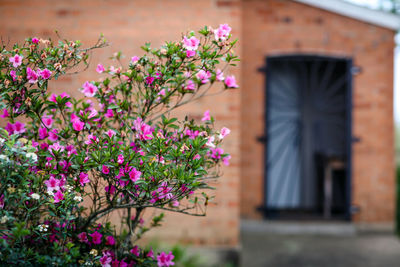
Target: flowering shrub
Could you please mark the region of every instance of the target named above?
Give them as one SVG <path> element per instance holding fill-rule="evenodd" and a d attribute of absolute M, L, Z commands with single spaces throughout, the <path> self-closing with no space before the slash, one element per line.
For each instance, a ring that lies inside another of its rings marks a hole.
<path fill-rule="evenodd" d="M 212 84 L 221 83 L 223 90 L 238 87 L 234 76 L 225 74 L 219 67 L 225 61 L 225 66 L 232 65 L 238 60 L 231 50 L 237 41 L 231 41 L 230 27 L 224 24 L 213 30 L 207 26 L 199 31 L 197 37 L 193 31 L 185 35 L 180 42 L 168 42 L 158 49 L 151 48 L 149 43 L 143 46 L 144 56 L 133 56 L 128 67 L 108 67 L 98 64 L 96 71 L 105 77 L 96 81 L 86 81 L 80 89 L 84 98 L 76 99 L 65 92 L 58 95 L 48 93 L 48 82 L 87 64 L 90 51 L 107 45 L 102 38 L 91 48 L 82 49 L 79 41 L 60 41 L 56 44 L 49 40 L 30 38 L 22 45 L 16 44 L 10 51 L 4 46 L 0 48 L 0 115 L 5 121 L 5 129 L 0 132 L 0 258 L 3 263 L 35 265 L 42 264 L 64 265 L 138 266 L 174 266 L 172 252 L 156 252 L 138 247 L 137 240 L 149 229 L 160 225 L 164 214 L 154 216 L 147 224 L 142 217 L 146 207 L 203 216 L 210 198 L 205 191 L 210 180 L 219 176 L 219 164 L 228 165 L 230 157 L 221 147 L 222 140 L 231 132 L 228 128 L 214 129 L 214 120 L 206 110 L 200 123 L 190 119 L 179 120 L 169 115 L 171 110 L 207 95 Z M 120 224 L 112 225 L 109 217 L 121 210 Z M 119 62 L 122 56 L 118 52 L 113 58 Z"/>

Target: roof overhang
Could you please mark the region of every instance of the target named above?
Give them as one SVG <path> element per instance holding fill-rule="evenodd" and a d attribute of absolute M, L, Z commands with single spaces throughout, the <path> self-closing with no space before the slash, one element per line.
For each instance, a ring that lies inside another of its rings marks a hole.
<path fill-rule="evenodd" d="M 400 30 L 400 16 L 390 13 L 382 11 L 370 9 L 365 7 L 360 6 L 340 0 L 294 0 L 294 1 L 319 8 L 345 16 L 359 20 L 365 22 L 393 30 Z"/>

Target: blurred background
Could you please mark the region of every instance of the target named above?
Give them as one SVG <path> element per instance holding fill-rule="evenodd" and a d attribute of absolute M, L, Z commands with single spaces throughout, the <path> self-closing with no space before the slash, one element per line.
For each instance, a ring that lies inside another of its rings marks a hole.
<path fill-rule="evenodd" d="M 108 66 L 115 64 L 108 57 L 121 50 L 126 56 L 122 61 L 125 65 L 133 55 L 141 55 L 140 46 L 149 41 L 154 48 L 166 41 L 180 41 L 182 35 L 191 30 L 197 30 L 206 25 L 216 28 L 224 22 L 232 26 L 232 35 L 239 40 L 236 52 L 241 58 L 239 66 L 228 71 L 236 76 L 241 88 L 199 101 L 177 111 L 178 116 L 188 115 L 199 120 L 207 108 L 217 121 L 217 128 L 225 126 L 233 130 L 225 142 L 225 148 L 232 156 L 231 165 L 223 169 L 224 175 L 216 182 L 215 201 L 208 209 L 206 217 L 202 218 L 167 213 L 165 225 L 149 234 L 145 240 L 161 246 L 179 245 L 183 266 L 400 266 L 400 244 L 395 234 L 400 215 L 396 208 L 396 192 L 400 171 L 396 171 L 396 155 L 400 155 L 400 131 L 396 123 L 400 123 L 400 67 L 400 56 L 396 41 L 400 23 L 400 1 L 394 0 L 124 0 L 0 0 L 0 37 L 10 44 L 24 41 L 26 37 L 56 38 L 55 29 L 63 38 L 81 41 L 88 46 L 93 45 L 102 33 L 111 45 L 94 53 L 89 69 L 78 75 L 69 76 L 53 83 L 51 87 L 54 92 L 66 91 L 75 96 L 81 95 L 78 90 L 85 81 L 102 78 L 94 71 L 98 62 Z"/>

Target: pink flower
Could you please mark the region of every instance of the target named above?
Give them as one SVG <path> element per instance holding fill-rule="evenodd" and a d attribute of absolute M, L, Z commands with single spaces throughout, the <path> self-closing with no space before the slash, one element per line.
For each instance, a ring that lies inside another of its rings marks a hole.
<path fill-rule="evenodd" d="M 34 38 L 33 37 L 31 41 L 33 42 L 31 43 L 38 44 L 39 43 L 39 39 L 35 37 Z"/>
<path fill-rule="evenodd" d="M 203 115 L 203 119 L 202 117 L 201 121 L 207 121 L 211 120 L 211 119 L 210 115 L 209 110 L 206 110 Z"/>
<path fill-rule="evenodd" d="M 54 195 L 54 203 L 57 203 L 63 200 L 64 200 L 64 196 L 62 192 L 60 191 L 62 190 L 58 190 Z"/>
<path fill-rule="evenodd" d="M 86 95 L 85 96 L 89 97 L 93 97 L 96 93 L 98 90 L 97 86 L 93 85 L 95 84 L 90 83 L 87 81 L 83 84 L 83 88 L 82 92 Z"/>
<path fill-rule="evenodd" d="M 70 98 L 70 95 L 68 93 L 64 92 L 60 94 L 60 97 L 63 98 Z"/>
<path fill-rule="evenodd" d="M 146 254 L 146 258 L 147 257 L 154 259 L 154 253 L 152 249 L 150 249 L 150 251 Z"/>
<path fill-rule="evenodd" d="M 16 71 L 15 70 L 11 70 L 10 73 L 11 78 L 12 76 L 13 81 L 16 81 L 17 75 L 16 76 Z"/>
<path fill-rule="evenodd" d="M 193 158 L 193 160 L 197 160 L 201 158 L 202 157 L 198 154 L 196 154 Z"/>
<path fill-rule="evenodd" d="M 33 84 L 37 82 L 39 77 L 38 73 L 37 73 L 29 67 L 28 66 L 26 70 L 27 74 L 27 78 L 29 83 Z"/>
<path fill-rule="evenodd" d="M 9 116 L 8 110 L 5 108 L 2 110 L 2 114 L 0 116 L 1 118 L 5 118 Z"/>
<path fill-rule="evenodd" d="M 114 131 L 110 129 L 110 131 L 109 129 L 106 133 L 109 137 L 110 138 L 111 138 L 116 134 L 115 131 Z"/>
<path fill-rule="evenodd" d="M 116 187 L 112 185 L 110 186 L 106 186 L 105 189 L 106 192 L 112 195 L 115 193 L 116 189 Z"/>
<path fill-rule="evenodd" d="M 49 98 L 48 100 L 52 102 L 57 103 L 56 99 L 57 95 L 53 93 Z"/>
<path fill-rule="evenodd" d="M 224 165 L 229 166 L 229 161 L 231 158 L 231 156 L 229 155 L 223 158 L 222 159 L 222 160 L 224 164 Z"/>
<path fill-rule="evenodd" d="M 227 40 L 225 39 L 229 36 L 231 29 L 228 24 L 220 24 L 218 29 L 214 30 L 215 39 L 216 41 L 223 40 Z"/>
<path fill-rule="evenodd" d="M 166 94 L 165 89 L 164 89 L 160 90 L 160 92 L 156 95 L 160 95 L 165 96 Z"/>
<path fill-rule="evenodd" d="M 211 77 L 211 74 L 208 70 L 207 72 L 203 70 L 201 70 L 196 74 L 196 78 L 201 81 L 201 83 L 205 84 L 205 83 L 209 82 L 209 78 Z"/>
<path fill-rule="evenodd" d="M 166 252 L 161 252 L 160 255 L 157 256 L 157 261 L 158 267 L 168 267 L 174 265 L 174 262 L 172 261 L 174 258 L 174 256 L 170 250 L 169 254 L 164 253 Z"/>
<path fill-rule="evenodd" d="M 193 80 L 188 80 L 187 79 L 186 84 L 184 88 L 186 90 L 194 91 L 196 88 L 196 86 Z"/>
<path fill-rule="evenodd" d="M 155 78 L 150 76 L 149 76 L 145 78 L 145 81 L 147 85 L 150 85 L 154 82 Z"/>
<path fill-rule="evenodd" d="M 40 127 L 42 128 L 39 128 L 38 132 L 39 136 L 39 140 L 40 138 L 41 140 L 47 138 L 48 136 L 48 132 L 46 128 L 45 127 Z"/>
<path fill-rule="evenodd" d="M 196 55 L 196 51 L 191 50 L 187 50 L 186 53 L 187 58 L 188 58 L 192 57 Z"/>
<path fill-rule="evenodd" d="M 163 199 L 163 198 L 167 199 L 171 199 L 173 197 L 172 193 L 170 193 L 172 189 L 171 187 L 168 187 L 168 183 L 164 181 L 156 191 L 157 192 L 159 193 L 159 199 Z"/>
<path fill-rule="evenodd" d="M 197 50 L 200 43 L 200 41 L 194 36 L 188 38 L 185 36 L 182 42 L 183 42 L 183 47 L 188 50 L 194 51 Z"/>
<path fill-rule="evenodd" d="M 93 244 L 101 244 L 102 234 L 96 231 L 93 233 L 89 235 L 93 238 L 92 239 Z"/>
<path fill-rule="evenodd" d="M 141 139 L 142 140 L 151 140 L 153 137 L 152 133 L 155 130 L 145 123 L 144 123 L 140 117 L 139 117 L 134 121 L 133 125 L 134 124 L 133 128 L 137 131 L 136 137 Z"/>
<path fill-rule="evenodd" d="M 102 64 L 98 64 L 96 70 L 96 72 L 101 73 L 103 73 L 105 70 L 104 66 Z"/>
<path fill-rule="evenodd" d="M 46 68 L 43 70 L 42 70 L 39 72 L 41 77 L 44 79 L 49 79 L 51 76 L 52 72 Z"/>
<path fill-rule="evenodd" d="M 109 174 L 109 172 L 110 172 L 108 167 L 104 165 L 102 167 L 102 173 L 105 174 Z"/>
<path fill-rule="evenodd" d="M 7 126 L 6 124 L 5 128 L 8 132 L 10 136 L 11 135 L 14 133 L 14 124 L 12 124 L 8 122 L 7 121 Z"/>
<path fill-rule="evenodd" d="M 53 177 L 55 176 L 51 176 L 50 179 L 49 179 L 45 181 L 44 182 L 47 187 L 47 192 L 58 191 L 60 190 L 60 180 L 55 178 Z"/>
<path fill-rule="evenodd" d="M 108 252 L 103 252 L 103 255 L 99 260 L 102 267 L 111 267 L 112 258 Z"/>
<path fill-rule="evenodd" d="M 52 94 L 49 98 L 49 101 L 56 103 L 57 103 L 57 99 L 56 101 L 57 96 L 56 94 Z M 64 98 L 70 98 L 70 95 L 65 92 L 64 92 L 58 96 L 62 97 L 61 98 L 61 99 Z M 70 106 L 68 105 L 72 106 L 72 105 L 69 101 L 68 103 L 67 101 L 66 106 Z"/>
<path fill-rule="evenodd" d="M 72 121 L 73 127 L 73 128 L 75 131 L 79 131 L 83 130 L 85 124 L 78 118 Z"/>
<path fill-rule="evenodd" d="M 106 239 L 106 245 L 110 245 L 111 246 L 115 245 L 115 240 L 113 236 L 107 236 Z"/>
<path fill-rule="evenodd" d="M 210 149 L 212 153 L 211 154 L 211 158 L 218 159 L 220 159 L 222 154 L 224 153 L 224 150 L 221 148 L 216 148 L 214 149 L 212 148 Z"/>
<path fill-rule="evenodd" d="M 58 130 L 56 129 L 52 129 L 54 130 L 49 131 L 49 136 L 48 138 L 49 140 L 54 142 L 58 140 L 59 136 L 58 138 Z"/>
<path fill-rule="evenodd" d="M 231 132 L 229 128 L 223 127 L 220 132 L 219 138 L 222 139 L 227 136 Z"/>
<path fill-rule="evenodd" d="M 18 121 L 17 120 L 14 124 L 14 134 L 18 134 L 26 132 L 25 125 L 25 124 Z"/>
<path fill-rule="evenodd" d="M 73 145 L 69 145 L 64 148 L 68 151 L 67 156 L 68 154 L 68 157 L 72 155 L 73 154 L 77 155 L 77 151 Z"/>
<path fill-rule="evenodd" d="M 18 134 L 26 132 L 25 125 L 25 124 L 18 121 L 17 121 L 13 124 L 7 123 L 6 127 L 5 128 L 11 136 L 12 133 L 13 134 Z"/>
<path fill-rule="evenodd" d="M 118 155 L 117 163 L 120 164 L 122 164 L 124 161 L 124 157 L 121 153 L 120 155 Z"/>
<path fill-rule="evenodd" d="M 187 129 L 185 133 L 186 133 L 187 137 L 188 135 L 190 139 L 194 139 L 199 135 L 199 131 L 197 130 L 194 131 L 194 130 Z"/>
<path fill-rule="evenodd" d="M 15 55 L 13 56 L 15 57 L 10 57 L 9 60 L 12 64 L 13 62 L 13 67 L 15 68 L 19 67 L 22 63 L 22 59 L 24 57 L 17 54 Z"/>
<path fill-rule="evenodd" d="M 86 141 L 85 140 L 85 144 L 90 145 L 96 143 L 98 141 L 97 136 L 90 134 L 89 134 Z"/>
<path fill-rule="evenodd" d="M 236 84 L 236 80 L 234 76 L 232 74 L 231 76 L 227 76 L 225 79 L 225 83 L 228 88 L 236 88 L 240 87 Z"/>
<path fill-rule="evenodd" d="M 110 74 L 119 74 L 121 71 L 121 67 L 115 68 L 114 66 L 110 66 L 109 70 Z"/>
<path fill-rule="evenodd" d="M 138 246 L 135 246 L 129 251 L 137 257 L 139 257 L 140 253 L 140 248 L 139 250 Z"/>
<path fill-rule="evenodd" d="M 36 148 L 36 147 L 40 144 L 34 140 L 32 140 L 32 146 Z"/>
<path fill-rule="evenodd" d="M 131 63 L 133 64 L 137 62 L 139 59 L 139 57 L 137 56 L 133 56 L 131 59 Z"/>
<path fill-rule="evenodd" d="M 219 81 L 223 81 L 225 79 L 223 75 L 223 72 L 219 69 L 217 69 L 216 75 L 216 79 Z"/>
<path fill-rule="evenodd" d="M 83 232 L 77 235 L 79 239 L 79 241 L 83 243 L 87 243 L 88 241 L 88 237 L 86 232 Z"/>
<path fill-rule="evenodd" d="M 90 179 L 88 178 L 88 174 L 81 172 L 79 175 L 79 181 L 82 187 L 83 186 L 85 185 L 85 184 L 90 182 Z"/>
<path fill-rule="evenodd" d="M 42 117 L 42 121 L 45 127 L 46 126 L 47 128 L 51 128 L 54 120 L 53 119 L 51 115 L 46 115 Z"/>
<path fill-rule="evenodd" d="M 132 182 L 135 182 L 140 179 L 141 173 L 141 172 L 137 170 L 137 169 L 133 167 L 131 171 L 129 172 L 129 176 Z"/>
<path fill-rule="evenodd" d="M 107 109 L 107 110 L 104 116 L 108 118 L 110 118 L 114 117 L 114 114 L 112 109 Z"/>
<path fill-rule="evenodd" d="M 56 143 L 55 143 L 52 145 L 48 147 L 48 150 L 53 153 L 54 151 L 57 152 L 63 152 L 65 148 L 65 147 L 59 144 L 59 142 L 58 142 Z"/>

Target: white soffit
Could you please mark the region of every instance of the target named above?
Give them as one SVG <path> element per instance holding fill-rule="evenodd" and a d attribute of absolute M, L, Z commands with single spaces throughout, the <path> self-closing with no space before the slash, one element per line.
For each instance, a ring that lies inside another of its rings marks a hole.
<path fill-rule="evenodd" d="M 400 30 L 400 16 L 390 13 L 382 11 L 377 10 L 373 10 L 365 7 L 360 6 L 340 0 L 294 0 L 294 1 L 319 8 L 345 16 L 369 23 L 394 30 Z"/>

